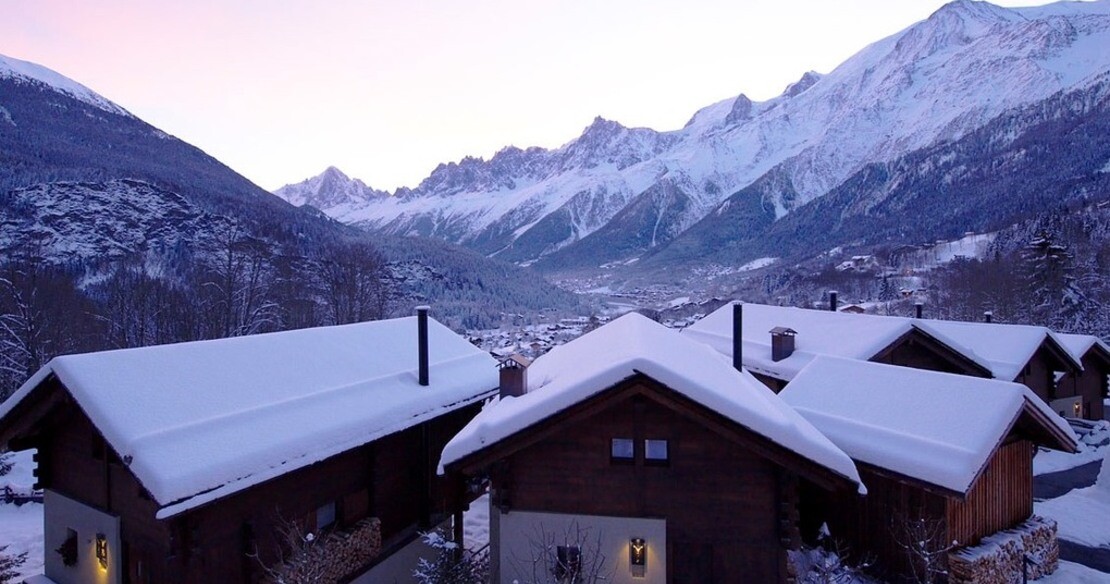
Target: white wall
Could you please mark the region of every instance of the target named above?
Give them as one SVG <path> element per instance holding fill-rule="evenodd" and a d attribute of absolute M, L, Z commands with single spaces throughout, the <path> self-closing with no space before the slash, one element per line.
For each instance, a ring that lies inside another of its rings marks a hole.
<path fill-rule="evenodd" d="M 125 567 L 121 561 L 120 526 L 119 518 L 64 496 L 52 490 L 46 490 L 44 494 L 44 547 L 45 575 L 58 584 L 120 584 Z M 65 542 L 69 528 L 77 532 L 78 549 L 77 564 L 73 566 L 65 566 L 60 555 L 55 551 Z M 96 534 L 105 534 L 108 544 L 108 569 L 102 568 L 95 554 Z"/>
<path fill-rule="evenodd" d="M 576 515 L 515 511 L 502 513 L 495 506 L 491 511 L 491 525 L 496 525 L 496 530 L 491 530 L 491 553 L 496 556 L 495 563 L 497 567 L 492 580 L 504 584 L 533 582 L 533 558 L 537 555 L 536 544 L 545 541 L 558 545 L 579 543 L 582 549 L 584 565 L 588 565 L 592 556 L 604 558 L 603 571 L 608 577 L 605 581 L 617 584 L 664 584 L 666 580 L 666 520 L 660 519 Z M 641 577 L 633 575 L 629 560 L 629 545 L 632 538 L 644 538 L 647 548 L 647 565 Z M 534 570 L 541 573 L 547 571 L 545 566 Z"/>
<path fill-rule="evenodd" d="M 1064 417 L 1079 417 L 1082 415 L 1081 410 L 1081 402 L 1082 398 L 1078 396 L 1055 399 L 1049 403 L 1052 410 Z M 1080 413 L 1076 413 L 1077 406 L 1080 410 Z"/>

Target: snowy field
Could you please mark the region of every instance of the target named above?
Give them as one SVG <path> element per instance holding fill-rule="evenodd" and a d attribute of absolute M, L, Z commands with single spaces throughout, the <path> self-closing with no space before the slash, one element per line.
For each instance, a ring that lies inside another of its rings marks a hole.
<path fill-rule="evenodd" d="M 1057 571 L 1048 576 L 1036 581 L 1039 584 L 1110 584 L 1110 574 L 1097 571 L 1082 565 L 1065 561 L 1060 561 Z"/>
<path fill-rule="evenodd" d="M 4 554 L 13 555 L 23 552 L 28 552 L 27 560 L 17 571 L 18 576 L 25 577 L 42 573 L 44 553 L 42 540 L 43 526 L 43 505 L 38 503 L 30 503 L 20 506 L 0 503 L 0 546 L 9 546 Z"/>

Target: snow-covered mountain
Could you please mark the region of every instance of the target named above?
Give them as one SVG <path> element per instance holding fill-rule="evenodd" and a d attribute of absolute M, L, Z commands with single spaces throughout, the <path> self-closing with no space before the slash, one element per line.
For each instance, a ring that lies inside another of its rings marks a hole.
<path fill-rule="evenodd" d="M 380 197 L 389 196 L 387 192 L 374 190 L 360 180 L 351 178 L 332 165 L 321 174 L 298 183 L 286 185 L 273 192 L 293 205 L 300 206 L 308 205 L 321 209 L 337 209 L 341 207 L 354 205 Z"/>
<path fill-rule="evenodd" d="M 6 78 L 16 82 L 42 86 L 65 94 L 78 100 L 108 112 L 126 116 L 131 116 L 126 110 L 86 87 L 56 72 L 36 64 L 0 55 L 0 78 Z M 7 110 L 0 109 L 0 118 L 6 118 L 10 124 L 10 118 L 3 113 Z"/>
<path fill-rule="evenodd" d="M 807 73 L 776 98 L 757 103 L 742 95 L 700 109 L 681 130 L 662 132 L 596 119 L 578 138 L 555 150 L 506 148 L 487 160 L 472 158 L 440 166 L 416 188 L 401 189 L 389 197 L 371 196 L 319 208 L 340 221 L 394 233 L 429 235 L 464 244 L 487 254 L 522 263 L 540 262 L 552 267 L 594 266 L 616 260 L 631 261 L 668 243 L 742 189 L 760 181 L 758 200 L 743 202 L 778 219 L 831 191 L 867 164 L 890 161 L 927 146 L 956 141 L 1006 111 L 1045 99 L 1060 91 L 1085 87 L 1110 66 L 1110 0 L 1057 3 L 1033 8 L 1003 8 L 984 2 L 957 0 L 903 31 L 870 45 L 826 75 Z"/>

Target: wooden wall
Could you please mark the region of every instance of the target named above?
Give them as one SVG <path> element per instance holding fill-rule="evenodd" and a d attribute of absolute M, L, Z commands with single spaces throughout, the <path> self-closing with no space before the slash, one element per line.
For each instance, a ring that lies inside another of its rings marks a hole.
<path fill-rule="evenodd" d="M 781 560 L 784 554 L 776 511 L 781 498 L 778 485 L 784 473 L 780 467 L 739 444 L 725 439 L 696 421 L 644 395 L 632 395 L 584 418 L 560 423 L 557 431 L 508 457 L 492 477 L 496 489 L 504 494 L 511 509 L 557 513 L 667 519 L 669 581 L 680 584 L 686 582 L 774 582 L 783 579 Z M 651 466 L 643 460 L 643 439 L 668 439 L 671 460 L 667 466 Z M 631 438 L 636 441 L 636 461 L 618 464 L 610 460 L 610 439 Z"/>
<path fill-rule="evenodd" d="M 1057 398 L 1054 372 L 1061 368 L 1057 359 L 1053 357 L 1049 350 L 1042 346 L 1034 355 L 1024 368 L 1014 380 L 1029 387 L 1035 394 L 1047 403 Z"/>
<path fill-rule="evenodd" d="M 950 349 L 916 331 L 912 331 L 893 343 L 883 351 L 870 359 L 874 362 L 908 367 L 918 369 L 966 375 L 982 376 L 982 373 L 970 368 L 964 359 Z"/>
<path fill-rule="evenodd" d="M 956 541 L 960 547 L 977 545 L 982 538 L 995 532 L 1013 527 L 1026 520 L 1033 512 L 1032 472 L 1033 444 L 1027 440 L 1015 440 L 1000 447 L 991 458 L 987 466 L 965 500 L 949 499 L 947 506 L 947 518 L 950 541 Z"/>

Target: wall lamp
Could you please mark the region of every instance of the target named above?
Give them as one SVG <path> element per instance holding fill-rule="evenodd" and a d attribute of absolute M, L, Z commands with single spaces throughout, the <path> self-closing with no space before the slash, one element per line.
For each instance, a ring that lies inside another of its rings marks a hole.
<path fill-rule="evenodd" d="M 629 546 L 629 560 L 631 573 L 635 577 L 643 577 L 645 572 L 647 560 L 647 549 L 645 540 L 643 538 L 635 537 L 630 539 Z"/>
<path fill-rule="evenodd" d="M 106 535 L 102 533 L 98 533 L 96 536 L 96 546 L 95 548 L 96 556 L 100 564 L 101 568 L 106 570 L 108 567 L 108 548 Z"/>

